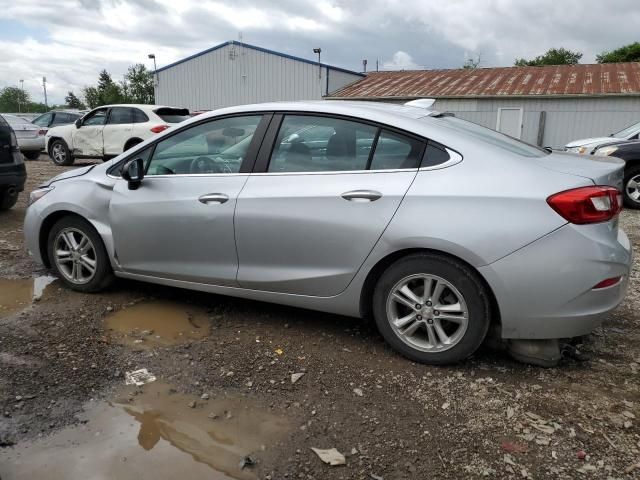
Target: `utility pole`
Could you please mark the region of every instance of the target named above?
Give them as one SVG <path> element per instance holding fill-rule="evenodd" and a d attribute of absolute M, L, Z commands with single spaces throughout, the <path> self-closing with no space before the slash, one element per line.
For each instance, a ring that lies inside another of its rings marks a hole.
<path fill-rule="evenodd" d="M 366 73 L 367 69 L 367 63 L 368 63 L 367 59 L 363 59 L 362 63 L 363 65 L 363 73 Z"/>
<path fill-rule="evenodd" d="M 24 98 L 24 79 L 20 79 L 21 86 L 22 96 L 18 103 L 19 111 L 20 114 L 21 112 L 21 107 L 22 101 Z"/>
<path fill-rule="evenodd" d="M 315 53 L 318 55 L 319 73 L 319 78 L 321 78 L 322 67 L 321 66 L 321 48 L 314 48 L 313 51 Z"/>
<path fill-rule="evenodd" d="M 159 85 L 159 79 L 157 75 L 156 57 L 154 53 L 150 53 L 152 54 L 148 54 L 148 58 L 151 59 L 153 59 L 154 69 L 154 78 L 155 82 L 153 82 L 157 85 Z"/>
<path fill-rule="evenodd" d="M 46 78 L 44 75 L 42 79 L 43 80 L 43 84 L 42 84 L 44 92 L 44 96 L 45 104 L 46 111 L 48 111 L 48 102 L 47 97 L 46 82 Z"/>

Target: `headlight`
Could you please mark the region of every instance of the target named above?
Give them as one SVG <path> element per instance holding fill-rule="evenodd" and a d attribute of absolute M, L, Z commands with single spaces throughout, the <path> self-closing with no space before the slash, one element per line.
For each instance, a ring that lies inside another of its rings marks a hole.
<path fill-rule="evenodd" d="M 54 189 L 54 188 L 55 187 L 51 186 L 50 187 L 46 187 L 37 189 L 31 192 L 29 198 L 29 206 L 33 204 L 44 196 L 48 193 Z"/>
<path fill-rule="evenodd" d="M 607 146 L 600 148 L 594 153 L 597 155 L 609 156 L 616 152 L 619 148 L 616 146 Z"/>

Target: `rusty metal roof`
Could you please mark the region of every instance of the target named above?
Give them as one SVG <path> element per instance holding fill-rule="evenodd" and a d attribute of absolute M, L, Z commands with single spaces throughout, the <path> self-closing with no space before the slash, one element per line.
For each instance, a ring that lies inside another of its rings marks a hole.
<path fill-rule="evenodd" d="M 328 98 L 368 99 L 375 98 L 397 98 L 404 99 L 428 97 L 456 97 L 565 96 L 640 95 L 640 61 L 631 63 L 587 64 L 532 67 L 510 67 L 444 70 L 394 71 L 370 72 L 366 77 L 331 94 Z"/>

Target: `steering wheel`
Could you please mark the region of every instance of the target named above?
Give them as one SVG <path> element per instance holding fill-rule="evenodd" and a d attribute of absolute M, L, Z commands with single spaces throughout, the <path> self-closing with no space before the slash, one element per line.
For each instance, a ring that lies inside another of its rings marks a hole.
<path fill-rule="evenodd" d="M 193 160 L 190 165 L 190 174 L 216 173 L 223 173 L 222 169 L 214 159 L 205 156 L 201 156 Z"/>

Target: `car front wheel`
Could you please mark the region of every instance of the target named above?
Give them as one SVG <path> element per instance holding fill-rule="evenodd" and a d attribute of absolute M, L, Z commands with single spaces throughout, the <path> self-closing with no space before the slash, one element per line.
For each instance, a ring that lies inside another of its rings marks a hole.
<path fill-rule="evenodd" d="M 57 139 L 52 142 L 50 146 L 49 153 L 51 159 L 56 165 L 65 166 L 71 165 L 74 163 L 74 159 L 71 154 L 65 141 L 60 139 Z"/>
<path fill-rule="evenodd" d="M 640 209 L 640 166 L 631 167 L 625 174 L 624 183 L 624 202 L 627 207 L 636 209 Z"/>
<path fill-rule="evenodd" d="M 473 354 L 485 338 L 490 322 L 490 304 L 486 289 L 475 273 L 467 266 L 448 257 L 432 254 L 414 254 L 403 258 L 391 265 L 381 276 L 374 291 L 373 310 L 376 323 L 381 334 L 390 345 L 401 354 L 417 362 L 437 365 L 454 363 L 463 360 Z"/>
<path fill-rule="evenodd" d="M 102 240 L 93 226 L 81 217 L 67 216 L 56 222 L 48 235 L 48 255 L 51 263 L 60 278 L 68 287 L 81 292 L 96 292 L 105 288 L 111 283 L 113 276 L 108 256 Z"/>

